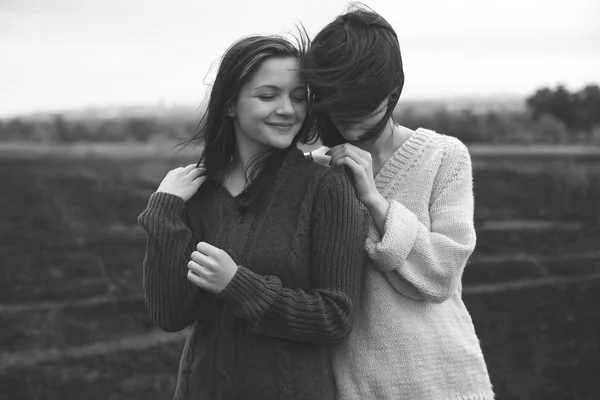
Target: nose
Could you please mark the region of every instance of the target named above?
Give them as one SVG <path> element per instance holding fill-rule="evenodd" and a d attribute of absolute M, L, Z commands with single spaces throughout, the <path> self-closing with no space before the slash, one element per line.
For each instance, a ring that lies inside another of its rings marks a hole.
<path fill-rule="evenodd" d="M 294 107 L 291 101 L 287 96 L 283 96 L 279 102 L 278 107 L 275 112 L 280 115 L 290 115 L 294 113 Z"/>

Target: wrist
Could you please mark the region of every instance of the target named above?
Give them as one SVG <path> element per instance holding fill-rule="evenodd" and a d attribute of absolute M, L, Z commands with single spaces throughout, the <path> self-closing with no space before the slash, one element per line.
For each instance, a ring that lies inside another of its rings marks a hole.
<path fill-rule="evenodd" d="M 162 189 L 159 187 L 156 191 L 155 193 L 161 193 L 169 195 L 174 196 L 183 201 L 185 202 L 189 199 L 184 198 L 186 197 L 176 192 L 175 191 Z"/>
<path fill-rule="evenodd" d="M 358 199 L 364 204 L 367 209 L 377 208 L 381 206 L 382 204 L 386 202 L 385 198 L 376 190 L 374 190 L 374 191 L 370 193 L 362 198 Z"/>
<path fill-rule="evenodd" d="M 387 219 L 387 215 L 390 207 L 390 203 L 378 192 L 378 193 L 363 203 L 367 209 L 370 215 L 373 220 L 379 234 L 383 237 L 385 230 L 385 224 Z"/>

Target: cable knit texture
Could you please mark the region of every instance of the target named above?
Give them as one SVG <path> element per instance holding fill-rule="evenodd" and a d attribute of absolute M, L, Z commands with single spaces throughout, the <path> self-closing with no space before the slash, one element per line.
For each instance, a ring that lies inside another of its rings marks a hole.
<path fill-rule="evenodd" d="M 293 149 L 288 154 L 269 190 L 268 204 L 260 214 L 240 212 L 235 199 L 218 183 L 208 179 L 187 203 L 177 196 L 164 193 L 152 193 L 148 206 L 138 219 L 148 236 L 143 279 L 146 306 L 155 323 L 165 331 L 176 331 L 190 327 L 182 355 L 174 399 L 180 400 L 261 399 L 334 399 L 335 389 L 331 351 L 333 346 L 347 339 L 351 329 L 363 275 L 365 230 L 362 207 L 356 198 L 351 184 L 343 172 L 322 167 L 305 158 L 299 150 Z M 222 294 L 213 295 L 196 287 L 187 280 L 187 264 L 196 245 L 201 240 L 225 250 L 240 267 Z"/>
<path fill-rule="evenodd" d="M 366 242 L 367 259 L 363 291 L 355 325 L 348 341 L 336 347 L 333 355 L 340 400 L 387 399 L 402 400 L 486 400 L 494 398 L 487 369 L 471 318 L 461 298 L 461 278 L 468 258 L 474 250 L 476 239 L 473 219 L 474 209 L 471 159 L 467 149 L 458 139 L 420 128 L 400 147 L 381 169 L 375 179 L 378 190 L 390 203 L 382 237 L 370 217 Z"/>

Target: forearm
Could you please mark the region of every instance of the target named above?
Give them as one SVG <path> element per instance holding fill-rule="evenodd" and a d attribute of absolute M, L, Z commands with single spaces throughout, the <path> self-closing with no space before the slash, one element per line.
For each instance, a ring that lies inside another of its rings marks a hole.
<path fill-rule="evenodd" d="M 450 224 L 441 224 L 436 231 L 432 231 L 419 221 L 411 211 L 396 201 L 392 201 L 385 225 L 385 234 L 381 236 L 371 228 L 366 242 L 367 252 L 375 267 L 385 273 L 395 289 L 408 297 L 439 303 L 449 298 L 458 287 L 466 263 L 474 248 L 476 239 L 473 224 L 467 219 L 454 221 Z"/>
<path fill-rule="evenodd" d="M 376 193 L 368 200 L 363 203 L 367 209 L 380 235 L 383 235 L 385 230 L 385 224 L 390 205 L 388 201 L 377 191 L 375 190 Z"/>
<path fill-rule="evenodd" d="M 283 287 L 280 280 L 273 276 L 263 276 L 253 273 L 244 267 L 240 267 L 234 279 L 220 295 L 229 301 L 234 303 L 236 316 L 245 320 L 250 330 L 255 333 L 302 343 L 318 345 L 336 344 L 344 340 L 348 335 L 351 329 L 351 319 L 354 305 L 351 298 L 353 290 L 348 291 L 327 289 L 315 289 L 308 291 Z"/>
<path fill-rule="evenodd" d="M 138 217 L 138 222 L 147 231 L 147 242 L 146 253 L 143 265 L 143 286 L 145 303 L 149 313 L 157 326 L 166 331 L 177 331 L 185 328 L 199 317 L 201 308 L 201 294 L 198 288 L 192 285 L 187 278 L 187 263 L 194 246 L 193 235 L 183 219 L 184 207 L 184 201 L 176 196 L 164 193 L 155 193 L 151 196 L 147 209 Z"/>

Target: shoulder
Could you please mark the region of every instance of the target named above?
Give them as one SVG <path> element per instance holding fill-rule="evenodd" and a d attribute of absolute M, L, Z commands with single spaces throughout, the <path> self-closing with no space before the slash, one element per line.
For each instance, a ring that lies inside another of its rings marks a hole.
<path fill-rule="evenodd" d="M 432 145 L 432 151 L 437 152 L 442 159 L 442 164 L 447 163 L 451 163 L 454 161 L 462 159 L 470 159 L 470 154 L 467 146 L 462 141 L 455 137 L 451 136 L 431 130 L 419 128 L 419 131 L 423 134 L 429 137 Z"/>
<path fill-rule="evenodd" d="M 339 216 L 343 215 L 342 219 L 353 218 L 358 217 L 362 218 L 362 205 L 356 195 L 354 187 L 350 179 L 345 172 L 342 167 L 336 168 L 323 167 L 319 166 L 318 172 L 315 176 L 315 183 L 312 187 L 314 199 L 313 204 L 314 210 L 320 218 L 320 212 L 327 210 L 327 214 Z"/>
<path fill-rule="evenodd" d="M 450 184 L 457 181 L 465 181 L 472 180 L 472 166 L 470 154 L 466 145 L 458 138 L 430 130 L 419 128 L 418 131 L 427 143 L 424 153 L 427 154 L 422 161 L 419 169 L 420 173 L 430 174 L 433 179 L 433 191 L 442 191 Z"/>
<path fill-rule="evenodd" d="M 300 152 L 303 155 L 294 159 L 292 175 L 288 181 L 292 188 L 288 192 L 293 193 L 302 199 L 302 207 L 312 210 L 310 213 L 319 212 L 319 210 L 337 208 L 344 210 L 347 215 L 354 215 L 361 212 L 360 203 L 357 198 L 351 181 L 342 168 L 334 168 L 328 167 L 318 164 Z"/>
<path fill-rule="evenodd" d="M 352 183 L 342 168 L 332 168 L 313 161 L 310 157 L 299 151 L 295 156 L 292 170 L 292 174 L 298 179 L 301 175 L 308 184 L 307 190 L 315 192 L 319 196 L 324 190 L 331 191 L 351 191 L 354 195 Z M 300 183 L 297 180 L 296 185 Z"/>
<path fill-rule="evenodd" d="M 299 149 L 298 151 L 294 150 L 292 165 L 292 173 L 295 175 L 300 174 L 311 180 L 315 180 L 320 181 L 329 179 L 327 177 L 333 174 L 338 175 L 339 171 L 335 171 L 331 168 L 320 163 L 315 162 L 308 153 L 302 153 Z"/>
<path fill-rule="evenodd" d="M 439 193 L 443 192 L 448 186 L 456 182 L 461 182 L 472 181 L 472 165 L 469 151 L 466 145 L 461 141 L 455 137 L 432 131 L 425 132 L 430 136 L 432 152 L 436 154 L 435 156 L 437 168 L 433 184 L 433 191 Z"/>
<path fill-rule="evenodd" d="M 293 150 L 293 154 L 285 173 L 286 177 L 286 192 L 293 196 L 299 196 L 310 202 L 316 197 L 324 197 L 326 191 L 346 191 L 353 189 L 349 179 L 341 168 L 332 168 L 316 163 L 299 150 Z"/>
<path fill-rule="evenodd" d="M 319 186 L 322 188 L 331 188 L 335 190 L 346 190 L 349 188 L 354 190 L 351 182 L 349 178 L 345 172 L 342 167 L 336 168 L 324 167 L 320 166 L 319 181 Z"/>

